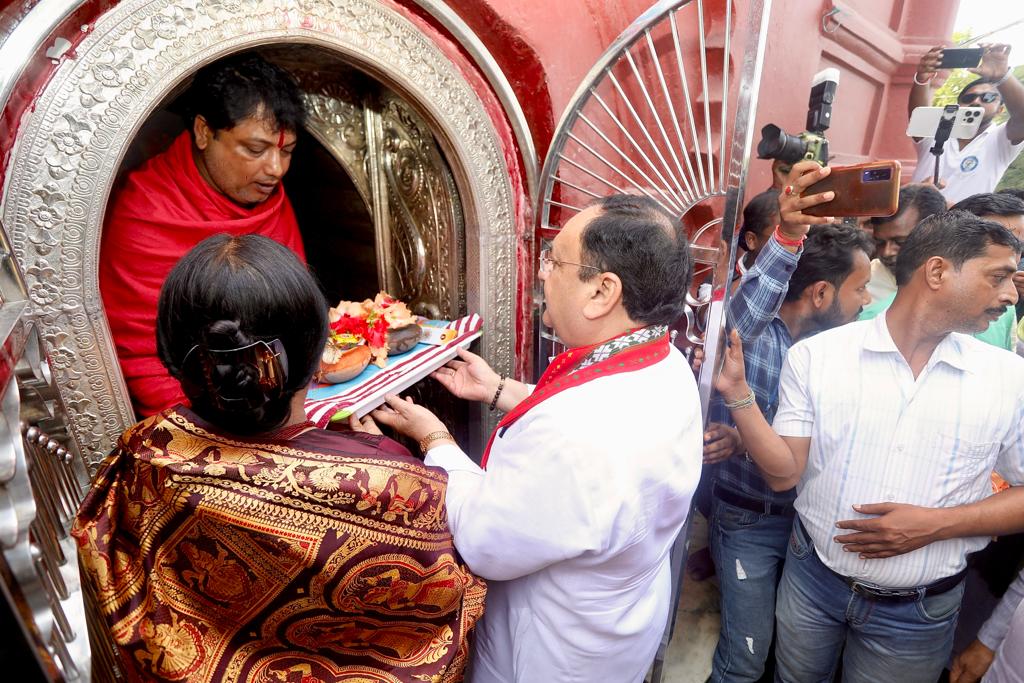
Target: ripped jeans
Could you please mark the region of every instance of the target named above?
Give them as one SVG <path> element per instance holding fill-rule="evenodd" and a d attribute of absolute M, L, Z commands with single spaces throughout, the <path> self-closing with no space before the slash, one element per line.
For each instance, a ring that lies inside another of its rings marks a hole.
<path fill-rule="evenodd" d="M 793 521 L 792 517 L 754 512 L 733 506 L 713 496 L 709 532 L 711 551 L 720 583 L 721 599 L 721 626 L 719 639 L 714 656 L 710 681 L 714 683 L 753 682 L 759 680 L 763 674 L 772 639 L 775 622 L 776 589 L 782 572 Z"/>

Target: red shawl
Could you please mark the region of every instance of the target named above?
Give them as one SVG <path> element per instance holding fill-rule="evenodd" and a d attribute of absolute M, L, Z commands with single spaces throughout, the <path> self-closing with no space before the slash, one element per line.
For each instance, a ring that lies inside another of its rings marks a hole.
<path fill-rule="evenodd" d="M 252 439 L 224 434 L 181 406 L 149 418 L 127 431 L 102 467 L 73 528 L 90 596 L 107 624 L 129 682 L 250 683 L 397 683 L 462 681 L 469 648 L 469 635 L 482 613 L 486 587 L 457 558 L 444 507 L 446 476 L 441 469 L 426 467 L 400 445 L 385 437 L 291 427 Z"/>
<path fill-rule="evenodd" d="M 192 141 L 186 130 L 164 152 L 149 159 L 142 167 L 131 173 L 113 201 L 104 226 L 99 272 L 101 293 L 122 371 L 137 412 L 147 416 L 183 401 L 180 384 L 170 376 L 157 357 L 155 336 L 157 303 L 162 284 L 177 261 L 201 240 L 218 233 L 237 235 L 252 233 L 267 236 L 293 249 L 303 261 L 305 257 L 294 211 L 282 188 L 254 208 L 241 207 L 209 185 L 200 174 L 192 156 Z"/>

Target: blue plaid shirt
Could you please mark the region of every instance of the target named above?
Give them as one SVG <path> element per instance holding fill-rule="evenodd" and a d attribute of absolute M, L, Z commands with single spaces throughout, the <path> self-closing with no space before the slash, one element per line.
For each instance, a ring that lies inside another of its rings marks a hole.
<path fill-rule="evenodd" d="M 743 342 L 746 379 L 765 418 L 771 424 L 778 406 L 779 379 L 784 359 L 793 342 L 785 323 L 777 316 L 788 289 L 789 281 L 798 263 L 800 254 L 789 252 L 774 239 L 769 239 L 752 266 L 745 274 L 729 305 L 728 320 L 730 326 L 737 329 Z M 796 496 L 795 489 L 783 492 L 774 492 L 764 480 L 755 464 L 746 454 L 737 454 L 714 466 L 712 474 L 715 484 L 750 498 L 783 505 L 792 503 Z M 720 395 L 715 394 L 710 402 L 709 421 L 736 426 Z"/>

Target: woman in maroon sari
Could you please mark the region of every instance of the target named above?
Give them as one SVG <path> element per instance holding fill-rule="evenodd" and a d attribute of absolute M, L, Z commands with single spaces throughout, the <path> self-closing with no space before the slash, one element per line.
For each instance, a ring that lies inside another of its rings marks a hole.
<path fill-rule="evenodd" d="M 265 237 L 219 235 L 200 242 L 172 271 L 161 292 L 157 335 L 159 357 L 181 384 L 193 407 L 164 410 L 128 430 L 103 465 L 73 529 L 86 575 L 129 680 L 211 682 L 279 681 L 288 683 L 462 681 L 470 631 L 483 610 L 484 583 L 470 574 L 455 553 L 444 507 L 445 474 L 425 466 L 398 443 L 377 435 L 321 431 L 305 420 L 302 401 L 325 342 L 327 306 L 311 276 L 288 249 Z"/>

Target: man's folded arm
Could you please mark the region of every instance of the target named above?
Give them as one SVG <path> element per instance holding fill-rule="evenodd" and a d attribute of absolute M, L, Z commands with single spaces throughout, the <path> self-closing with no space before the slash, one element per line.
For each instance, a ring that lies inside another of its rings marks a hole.
<path fill-rule="evenodd" d="M 933 508 L 943 519 L 936 540 L 982 536 L 999 536 L 1024 532 L 1024 486 L 1013 486 L 1008 489 L 977 502 L 949 508 Z"/>
<path fill-rule="evenodd" d="M 589 498 L 592 488 L 580 463 L 587 459 L 574 456 L 584 444 L 571 442 L 547 416 L 533 419 L 529 428 L 517 433 L 512 447 L 505 446 L 499 459 L 491 458 L 486 472 L 478 467 L 456 446 L 446 445 L 430 449 L 425 460 L 426 464 L 444 468 L 449 474 L 446 502 L 449 523 L 457 549 L 472 571 L 485 579 L 510 580 L 538 571 L 550 565 L 601 547 L 607 534 L 607 523 L 602 523 L 598 506 Z"/>

